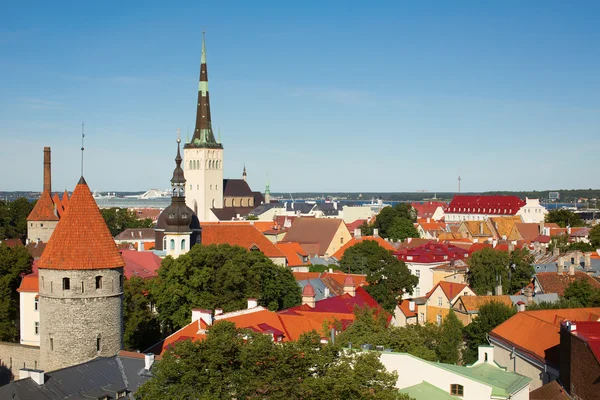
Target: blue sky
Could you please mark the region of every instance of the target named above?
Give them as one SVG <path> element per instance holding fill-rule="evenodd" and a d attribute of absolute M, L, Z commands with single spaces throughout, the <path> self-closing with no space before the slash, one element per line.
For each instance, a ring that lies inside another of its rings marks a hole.
<path fill-rule="evenodd" d="M 494 1 L 350 2 L 346 1 L 258 2 L 60 2 L 3 2 L 0 18 L 0 167 L 3 171 L 0 190 L 41 190 L 43 146 L 52 146 L 54 190 L 72 189 L 79 178 L 81 121 L 86 121 L 86 179 L 92 189 L 118 191 L 167 187 L 174 165 L 176 129 L 193 131 L 202 33 L 205 28 L 213 126 L 220 128 L 225 150 L 225 177 L 238 178 L 245 162 L 251 187 L 262 190 L 268 173 L 272 191 L 454 191 L 460 169 L 463 191 L 598 188 L 600 140 L 600 2 L 531 1 Z"/>

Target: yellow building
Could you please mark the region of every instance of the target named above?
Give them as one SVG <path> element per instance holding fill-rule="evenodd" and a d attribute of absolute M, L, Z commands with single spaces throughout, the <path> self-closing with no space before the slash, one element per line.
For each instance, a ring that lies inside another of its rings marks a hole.
<path fill-rule="evenodd" d="M 426 322 L 441 324 L 443 320 L 449 312 L 456 300 L 462 296 L 477 296 L 468 285 L 464 284 L 441 281 L 426 295 Z"/>

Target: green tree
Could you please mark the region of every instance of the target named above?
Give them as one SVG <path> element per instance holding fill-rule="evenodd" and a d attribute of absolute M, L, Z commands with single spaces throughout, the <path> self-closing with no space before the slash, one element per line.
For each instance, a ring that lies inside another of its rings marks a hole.
<path fill-rule="evenodd" d="M 535 269 L 533 265 L 534 257 L 527 249 L 524 248 L 520 249 L 516 249 L 509 254 L 509 268 L 508 290 L 507 294 L 512 294 L 517 292 L 529 284 L 535 274 Z"/>
<path fill-rule="evenodd" d="M 463 325 L 452 309 L 451 309 L 448 315 L 444 319 L 440 328 L 440 333 L 439 342 L 436 348 L 436 351 L 439 356 L 439 361 L 445 363 L 455 364 L 459 362 L 461 358 L 460 354 L 463 341 L 462 337 L 463 335 Z"/>
<path fill-rule="evenodd" d="M 584 222 L 579 215 L 570 210 L 564 209 L 555 209 L 550 211 L 546 214 L 545 221 L 551 223 L 555 223 L 564 228 L 568 226 L 575 227 L 585 226 Z"/>
<path fill-rule="evenodd" d="M 489 248 L 485 248 L 480 251 L 474 252 L 469 261 L 469 271 L 468 276 L 469 284 L 475 292 L 481 295 L 491 292 L 496 294 L 498 284 L 502 282 L 502 290 L 504 294 L 508 294 L 517 292 L 529 283 L 535 273 L 535 269 L 532 264 L 533 262 L 533 256 L 525 249 L 517 249 L 510 253 L 503 251 L 499 251 Z"/>
<path fill-rule="evenodd" d="M 125 280 L 124 285 L 123 321 L 124 323 L 124 346 L 126 350 L 143 350 L 148 348 L 159 341 L 161 336 L 160 329 L 160 325 L 156 315 L 151 311 L 149 295 L 150 283 L 139 277 L 135 276 Z"/>
<path fill-rule="evenodd" d="M 412 293 L 413 289 L 418 283 L 418 278 L 410 273 L 404 262 L 399 260 L 389 251 L 380 246 L 376 241 L 370 240 L 364 240 L 347 249 L 341 259 L 340 264 L 341 269 L 350 273 L 365 274 L 369 285 L 365 288 L 370 295 L 385 309 L 392 312 L 396 306 L 398 297 L 405 293 Z"/>
<path fill-rule="evenodd" d="M 195 342 L 187 341 L 178 343 L 172 351 L 168 351 L 153 369 L 153 377 L 138 390 L 135 397 L 142 400 L 163 399 L 203 399 L 226 398 L 251 399 L 303 399 L 316 398 L 339 399 L 409 399 L 406 395 L 400 395 L 395 387 L 397 375 L 386 371 L 375 353 L 359 353 L 348 355 L 332 344 L 322 345 L 316 332 L 305 334 L 296 342 L 274 343 L 269 336 L 236 328 L 234 324 L 223 320 L 210 328 L 204 341 Z"/>
<path fill-rule="evenodd" d="M 590 243 L 578 242 L 574 242 L 576 243 L 571 243 L 567 246 L 565 250 L 567 251 L 571 251 L 578 250 L 584 252 L 592 252 L 596 250 Z"/>
<path fill-rule="evenodd" d="M 590 231 L 588 236 L 592 246 L 595 249 L 600 248 L 600 224 L 595 226 L 594 226 Z"/>
<path fill-rule="evenodd" d="M 477 317 L 468 325 L 463 330 L 466 347 L 463 353 L 463 361 L 468 364 L 475 362 L 477 358 L 478 346 L 487 344 L 486 335 L 499 325 L 510 318 L 515 314 L 514 308 L 499 302 L 492 301 L 480 307 Z"/>
<path fill-rule="evenodd" d="M 127 209 L 118 208 L 112 207 L 114 208 L 106 208 L 100 210 L 103 217 L 113 237 L 130 228 L 151 228 L 155 225 L 150 218 L 143 219 L 139 219 L 133 210 L 131 211 Z"/>
<path fill-rule="evenodd" d="M 197 307 L 210 309 L 221 308 L 226 312 L 246 308 L 248 298 L 257 298 L 260 305 L 276 310 L 292 307 L 301 303 L 300 289 L 289 269 L 276 265 L 261 252 L 248 250 L 241 247 L 225 245 L 196 245 L 187 253 L 175 259 L 167 257 L 163 260 L 158 271 L 159 276 L 152 288 L 151 292 L 157 307 L 160 319 L 169 332 L 190 323 L 191 309 Z"/>
<path fill-rule="evenodd" d="M 365 221 L 359 227 L 363 236 L 372 236 L 374 232 L 373 231 L 373 225 L 368 223 L 369 222 Z"/>
<path fill-rule="evenodd" d="M 567 251 L 569 246 L 568 237 L 568 236 L 564 234 L 560 234 L 562 235 L 552 236 L 551 238 L 548 249 L 551 253 L 556 248 L 558 248 L 560 253 L 563 253 Z"/>
<path fill-rule="evenodd" d="M 590 304 L 590 300 L 594 294 L 598 289 L 592 287 L 590 283 L 586 280 L 582 279 L 576 279 L 569 284 L 565 290 L 563 296 L 566 300 L 580 304 L 585 307 Z"/>
<path fill-rule="evenodd" d="M 0 240 L 6 238 L 18 238 L 24 241 L 27 231 L 27 217 L 30 213 L 35 205 L 35 202 L 31 202 L 24 198 L 20 198 L 13 201 L 6 201 L 0 200 Z"/>
<path fill-rule="evenodd" d="M 407 228 L 408 224 L 412 225 L 416 220 L 417 214 L 415 209 L 409 203 L 399 203 L 392 207 L 386 207 L 382 209 L 376 217 L 373 227 L 378 229 L 381 237 L 397 240 L 408 237 L 419 237 L 415 230 L 411 231 Z M 405 235 L 409 234 L 414 235 L 416 232 L 416 236 Z"/>
<path fill-rule="evenodd" d="M 22 275 L 31 273 L 33 260 L 25 246 L 19 246 L 12 248 L 0 243 L 0 341 L 17 341 L 19 336 L 19 293 L 16 291 L 20 284 Z"/>

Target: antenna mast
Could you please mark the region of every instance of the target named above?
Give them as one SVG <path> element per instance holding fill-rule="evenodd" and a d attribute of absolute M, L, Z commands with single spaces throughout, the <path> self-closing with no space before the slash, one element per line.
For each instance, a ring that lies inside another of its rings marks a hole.
<path fill-rule="evenodd" d="M 84 136 L 85 138 L 84 129 L 84 122 L 82 122 L 81 141 L 81 175 L 83 178 L 84 162 Z"/>

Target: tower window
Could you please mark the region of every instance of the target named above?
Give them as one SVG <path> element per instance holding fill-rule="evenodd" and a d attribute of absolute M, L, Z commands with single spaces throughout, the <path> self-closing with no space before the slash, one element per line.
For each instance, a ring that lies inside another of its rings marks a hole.
<path fill-rule="evenodd" d="M 99 352 L 101 351 L 101 339 L 102 338 L 98 337 L 96 339 L 96 351 Z"/>
<path fill-rule="evenodd" d="M 102 289 L 102 276 L 96 276 L 95 279 L 95 283 L 96 289 Z"/>
<path fill-rule="evenodd" d="M 54 292 L 53 291 L 53 282 L 50 282 L 50 293 Z"/>
<path fill-rule="evenodd" d="M 185 250 L 186 243 L 185 239 L 182 239 L 181 244 L 181 250 Z"/>
<path fill-rule="evenodd" d="M 50 350 L 53 351 L 54 349 L 54 344 L 53 339 L 54 338 L 50 337 Z"/>
<path fill-rule="evenodd" d="M 81 285 L 81 293 L 84 293 L 84 283 L 82 280 Z"/>
<path fill-rule="evenodd" d="M 123 288 L 123 275 L 119 275 L 119 287 L 121 291 Z"/>
<path fill-rule="evenodd" d="M 175 250 L 175 243 L 174 239 L 171 239 L 170 242 L 170 248 L 171 250 Z"/>
<path fill-rule="evenodd" d="M 34 322 L 34 331 L 35 335 L 39 335 L 39 322 Z"/>
<path fill-rule="evenodd" d="M 37 311 L 38 311 L 39 307 L 39 298 L 36 297 L 34 300 L 34 310 Z"/>
<path fill-rule="evenodd" d="M 63 290 L 70 290 L 70 279 L 68 278 L 63 278 L 62 282 L 63 286 Z"/>

